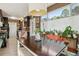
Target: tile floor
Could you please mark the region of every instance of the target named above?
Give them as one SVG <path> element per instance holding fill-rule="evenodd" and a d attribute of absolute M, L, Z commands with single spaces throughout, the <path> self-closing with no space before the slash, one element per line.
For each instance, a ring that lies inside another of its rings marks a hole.
<path fill-rule="evenodd" d="M 8 39 L 7 43 L 7 47 L 3 48 L 0 48 L 0 56 L 17 56 L 17 40 L 15 38 L 12 38 Z"/>

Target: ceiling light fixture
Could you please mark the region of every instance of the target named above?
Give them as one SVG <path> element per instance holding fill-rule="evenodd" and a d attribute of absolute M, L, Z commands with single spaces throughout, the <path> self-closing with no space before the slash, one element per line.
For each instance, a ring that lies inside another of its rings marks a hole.
<path fill-rule="evenodd" d="M 46 14 L 48 12 L 46 10 L 42 9 L 37 10 L 36 8 L 36 10 L 32 10 L 30 13 L 30 15 L 35 16 L 42 16 Z"/>

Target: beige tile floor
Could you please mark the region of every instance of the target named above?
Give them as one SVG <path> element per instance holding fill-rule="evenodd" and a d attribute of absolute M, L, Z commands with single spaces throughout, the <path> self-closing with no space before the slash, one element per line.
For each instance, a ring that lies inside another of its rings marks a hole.
<path fill-rule="evenodd" d="M 17 56 L 17 40 L 15 38 L 12 38 L 8 39 L 7 43 L 7 47 L 3 48 L 0 48 L 0 56 Z"/>

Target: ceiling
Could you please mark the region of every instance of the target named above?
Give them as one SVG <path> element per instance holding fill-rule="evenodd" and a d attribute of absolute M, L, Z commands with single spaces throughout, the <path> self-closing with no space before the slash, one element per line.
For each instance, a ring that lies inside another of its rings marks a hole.
<path fill-rule="evenodd" d="M 8 16 L 8 17 L 23 17 L 23 16 L 27 15 L 28 12 L 28 4 L 27 3 L 0 3 L 0 9 L 2 9 L 3 16 Z M 52 5 L 53 3 L 49 3 L 49 4 L 47 4 L 48 6 Z M 45 3 L 46 4 L 46 3 Z M 41 5 L 40 6 L 41 6 Z"/>
<path fill-rule="evenodd" d="M 55 4 L 56 3 L 48 3 L 47 6 L 48 7 Z"/>
<path fill-rule="evenodd" d="M 0 3 L 0 9 L 2 9 L 3 16 L 12 16 L 13 18 L 13 16 L 17 17 L 21 17 L 25 15 L 27 15 L 27 4 L 25 3 Z"/>

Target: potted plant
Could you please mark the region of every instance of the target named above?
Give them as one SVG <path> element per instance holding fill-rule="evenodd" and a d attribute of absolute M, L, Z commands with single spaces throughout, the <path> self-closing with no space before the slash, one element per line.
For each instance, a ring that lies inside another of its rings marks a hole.
<path fill-rule="evenodd" d="M 71 26 L 67 26 L 69 27 L 66 27 L 65 31 L 63 32 L 62 36 L 66 38 L 66 42 L 64 43 L 69 43 L 68 46 L 68 51 L 73 52 L 75 53 L 77 48 L 76 45 L 76 41 L 77 43 L 76 38 L 77 38 L 76 33 L 74 30 L 73 31 Z"/>

